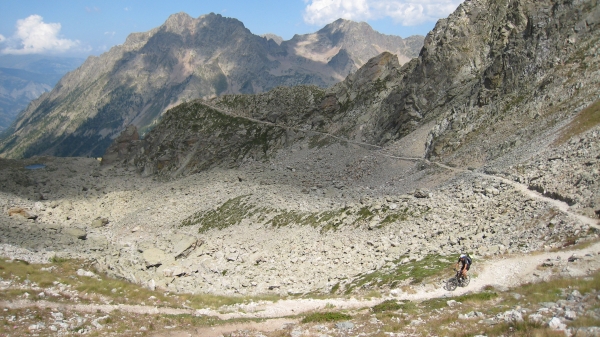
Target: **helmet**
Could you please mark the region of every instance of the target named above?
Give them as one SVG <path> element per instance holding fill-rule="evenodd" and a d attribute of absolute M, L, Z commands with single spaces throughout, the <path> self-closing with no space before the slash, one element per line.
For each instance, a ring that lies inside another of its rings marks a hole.
<path fill-rule="evenodd" d="M 460 257 L 460 259 L 466 258 L 468 256 L 465 254 L 461 254 Z"/>

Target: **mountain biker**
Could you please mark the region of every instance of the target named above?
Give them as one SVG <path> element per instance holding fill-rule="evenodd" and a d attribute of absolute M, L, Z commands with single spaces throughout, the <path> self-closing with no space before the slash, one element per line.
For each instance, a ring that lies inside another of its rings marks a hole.
<path fill-rule="evenodd" d="M 461 269 L 460 269 L 462 277 L 465 278 L 467 277 L 467 271 L 469 270 L 472 263 L 472 260 L 468 254 L 461 254 L 455 266 L 455 271 L 459 264 L 462 264 Z"/>

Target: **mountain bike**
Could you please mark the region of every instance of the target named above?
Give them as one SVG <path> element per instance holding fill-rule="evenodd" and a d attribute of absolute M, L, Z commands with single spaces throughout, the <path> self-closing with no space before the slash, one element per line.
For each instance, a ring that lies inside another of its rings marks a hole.
<path fill-rule="evenodd" d="M 461 272 L 459 269 L 457 272 L 456 270 L 456 275 L 448 280 L 446 284 L 446 290 L 451 291 L 455 290 L 458 286 L 463 287 L 467 286 L 468 285 L 470 281 L 470 277 L 469 276 L 463 277 Z"/>

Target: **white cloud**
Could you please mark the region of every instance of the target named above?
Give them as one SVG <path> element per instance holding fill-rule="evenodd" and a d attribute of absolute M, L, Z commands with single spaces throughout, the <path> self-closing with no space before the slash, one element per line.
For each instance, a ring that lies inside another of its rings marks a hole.
<path fill-rule="evenodd" d="M 86 6 L 85 8 L 86 12 L 90 13 L 95 12 L 100 12 L 100 9 L 99 8 L 94 6 L 95 7 L 88 7 Z"/>
<path fill-rule="evenodd" d="M 2 35 L 0 33 L 0 42 L 2 42 L 7 39 Z"/>
<path fill-rule="evenodd" d="M 30 54 L 54 52 L 64 52 L 78 45 L 80 41 L 66 39 L 62 39 L 58 37 L 61 27 L 61 23 L 44 23 L 42 17 L 38 15 L 32 15 L 27 18 L 18 20 L 16 26 L 16 32 L 12 38 L 7 40 L 7 42 L 13 42 L 13 46 L 7 47 L 1 51 L 6 54 Z"/>
<path fill-rule="evenodd" d="M 411 26 L 438 20 L 440 18 L 445 17 L 455 10 L 463 0 L 304 0 L 307 5 L 304 12 L 304 21 L 309 24 L 320 25 L 330 23 L 340 18 L 357 21 L 374 20 L 386 17 L 392 18 L 397 23 L 406 26 Z"/>

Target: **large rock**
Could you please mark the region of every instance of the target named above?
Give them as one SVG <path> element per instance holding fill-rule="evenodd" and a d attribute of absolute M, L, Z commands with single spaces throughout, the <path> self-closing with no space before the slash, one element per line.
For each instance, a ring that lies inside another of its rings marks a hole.
<path fill-rule="evenodd" d="M 190 236 L 184 236 L 179 238 L 174 242 L 173 255 L 176 259 L 184 258 L 188 256 L 196 247 L 200 246 L 201 242 L 197 238 Z"/>
<path fill-rule="evenodd" d="M 8 215 L 12 217 L 13 216 L 17 216 L 22 217 L 28 219 L 37 219 L 35 218 L 39 217 L 30 210 L 24 208 L 18 207 L 13 207 L 8 210 Z"/>
<path fill-rule="evenodd" d="M 120 135 L 115 140 L 108 148 L 104 154 L 102 158 L 102 165 L 109 165 L 127 158 L 130 156 L 130 152 L 134 149 L 135 144 L 139 141 L 140 137 L 138 132 L 136 126 L 132 125 L 128 125 L 126 129 L 122 131 Z"/>
<path fill-rule="evenodd" d="M 105 226 L 109 223 L 109 220 L 106 218 L 101 218 L 99 217 L 92 221 L 91 226 L 93 228 L 99 228 Z"/>
<path fill-rule="evenodd" d="M 143 251 L 143 257 L 147 268 L 156 267 L 160 266 L 164 264 L 167 264 L 174 261 L 174 258 L 165 253 L 164 251 L 157 248 L 151 248 Z"/>
<path fill-rule="evenodd" d="M 81 240 L 86 240 L 87 236 L 86 230 L 85 232 L 84 230 L 77 228 L 68 228 L 63 231 L 66 233 L 66 234 Z"/>

